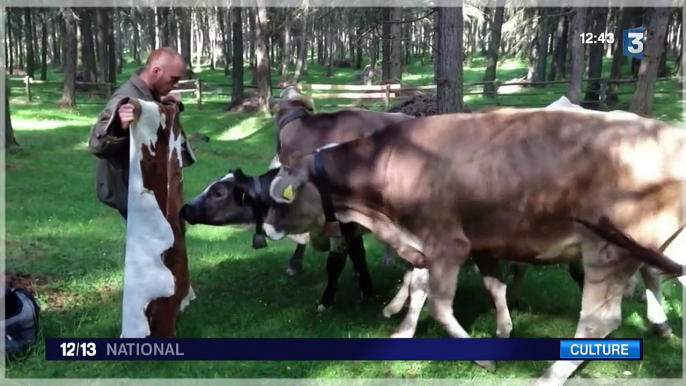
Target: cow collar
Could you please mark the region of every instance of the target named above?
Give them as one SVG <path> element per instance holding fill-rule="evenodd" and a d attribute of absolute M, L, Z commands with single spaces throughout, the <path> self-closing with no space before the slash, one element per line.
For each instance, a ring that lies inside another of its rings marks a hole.
<path fill-rule="evenodd" d="M 286 125 L 291 122 L 308 115 L 310 114 L 310 111 L 305 108 L 301 107 L 299 107 L 286 115 L 283 119 L 279 121 L 278 126 L 279 130 L 280 130 Z"/>
<path fill-rule="evenodd" d="M 325 171 L 323 158 L 319 150 L 314 153 L 314 182 L 320 194 L 325 217 L 324 232 L 327 236 L 334 237 L 341 236 L 342 234 L 340 224 L 335 215 L 331 198 L 330 184 Z"/>

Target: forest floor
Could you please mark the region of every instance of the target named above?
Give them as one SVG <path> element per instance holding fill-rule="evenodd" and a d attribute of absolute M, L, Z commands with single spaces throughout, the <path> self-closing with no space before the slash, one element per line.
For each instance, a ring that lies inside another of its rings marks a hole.
<path fill-rule="evenodd" d="M 492 379 L 538 377 L 551 362 L 500 362 L 494 375 L 469 362 L 370 361 L 228 362 L 45 361 L 44 337 L 119 337 L 124 223 L 117 212 L 96 201 L 94 185 L 95 158 L 87 151 L 88 132 L 104 102 L 79 94 L 76 109 L 67 110 L 56 107 L 58 85 L 41 85 L 33 90 L 34 101 L 27 103 L 19 78 L 12 80 L 11 118 L 20 147 L 6 153 L 6 276 L 31 287 L 43 307 L 41 339 L 27 356 L 7 363 L 7 378 L 470 378 Z M 302 274 L 293 278 L 285 275 L 286 263 L 295 246 L 290 242 L 270 242 L 269 249 L 251 250 L 251 230 L 237 227 L 192 226 L 187 233 L 192 283 L 198 297 L 178 320 L 178 337 L 389 337 L 404 314 L 387 320 L 379 316 L 382 308 L 394 295 L 403 271 L 401 265 L 389 268 L 380 265 L 382 249 L 374 237 L 366 237 L 370 269 L 379 297 L 363 305 L 348 263 L 342 276 L 335 309 L 322 314 L 314 312 L 326 282 L 324 255 L 307 250 Z M 210 142 L 193 142 L 199 162 L 185 172 L 185 195 L 189 199 L 231 168 L 241 167 L 248 173 L 261 173 L 273 155 L 273 120 L 250 114 L 226 113 L 227 97 L 221 102 L 203 104 L 202 108 L 187 102 L 183 120 L 186 132 L 206 134 Z M 645 303 L 637 299 L 623 302 L 623 324 L 612 336 L 644 338 L 644 360 L 593 362 L 575 376 L 579 377 L 682 378 L 682 289 L 671 282 L 663 286 L 664 306 L 676 336 L 668 340 L 657 338 L 645 327 Z M 580 291 L 563 266 L 528 269 L 520 294 L 520 307 L 512 310 L 513 337 L 573 337 L 580 308 Z M 473 337 L 494 337 L 496 315 L 479 276 L 466 269 L 461 275 L 455 306 L 457 319 Z M 564 95 L 566 84 L 519 90 L 498 99 L 506 105 L 511 101 L 542 107 Z M 655 117 L 677 123 L 683 118 L 681 96 L 673 94 L 655 95 Z M 325 78 L 325 67 L 310 65 L 306 83 L 357 84 L 354 69 L 335 69 L 334 78 Z M 413 85 L 431 84 L 434 66 L 429 62 L 424 66 L 410 65 L 402 83 Z M 498 77 L 502 81 L 525 76 L 525 63 L 512 60 L 500 63 Z M 447 334 L 423 311 L 416 337 L 443 337 Z M 484 70 L 483 59 L 475 59 L 464 68 L 465 83 L 480 81 Z M 228 83 L 222 69 L 199 73 L 204 82 Z M 657 89 L 679 90 L 680 85 L 676 81 L 658 83 Z M 121 84 L 135 68 L 127 66 L 118 79 Z M 466 102 L 473 106 L 486 101 L 468 95 Z M 59 80 L 61 75 L 51 70 L 48 79 Z M 629 96 L 621 96 L 622 103 L 629 103 Z M 208 102 L 221 97 L 204 97 Z"/>

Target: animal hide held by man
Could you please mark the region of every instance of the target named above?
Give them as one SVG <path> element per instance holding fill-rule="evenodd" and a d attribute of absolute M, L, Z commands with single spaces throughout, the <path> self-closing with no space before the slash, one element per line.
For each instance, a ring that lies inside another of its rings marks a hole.
<path fill-rule="evenodd" d="M 175 336 L 176 317 L 195 296 L 189 282 L 188 262 L 183 225 L 179 213 L 183 203 L 182 130 L 178 117 L 178 106 L 130 98 L 121 103 L 132 103 L 135 107 L 134 120 L 130 126 L 130 167 L 122 313 L 121 338 L 170 337 Z"/>

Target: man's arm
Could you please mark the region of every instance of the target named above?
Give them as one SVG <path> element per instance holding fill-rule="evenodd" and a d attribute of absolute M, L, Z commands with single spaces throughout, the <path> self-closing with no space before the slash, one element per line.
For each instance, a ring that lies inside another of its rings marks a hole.
<path fill-rule="evenodd" d="M 96 123 L 91 127 L 89 141 L 89 149 L 91 153 L 100 158 L 108 158 L 120 152 L 122 148 L 126 143 L 126 140 L 129 134 L 128 130 L 122 128 L 118 112 L 119 107 L 129 99 L 115 93 L 110 99 L 105 107 L 101 112 Z"/>

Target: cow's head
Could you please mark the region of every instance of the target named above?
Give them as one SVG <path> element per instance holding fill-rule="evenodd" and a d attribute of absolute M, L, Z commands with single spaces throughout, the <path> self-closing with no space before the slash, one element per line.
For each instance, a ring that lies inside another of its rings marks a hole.
<path fill-rule="evenodd" d="M 224 176 L 211 183 L 199 194 L 183 206 L 180 215 L 185 221 L 192 225 L 199 224 L 219 226 L 226 225 L 246 224 L 253 222 L 253 212 L 250 204 L 247 200 L 247 193 L 240 184 L 243 174 L 238 168 L 236 171 L 231 170 Z"/>
<path fill-rule="evenodd" d="M 312 155 L 308 155 L 294 162 L 291 166 L 281 165 L 277 175 L 271 183 L 269 189 L 269 193 L 271 201 L 264 224 L 265 233 L 271 240 L 280 240 L 288 236 L 309 233 L 309 242 L 316 251 L 329 251 L 329 237 L 324 234 L 323 229 L 325 220 L 320 193 L 316 187 L 309 179 L 309 166 L 311 162 Z"/>

